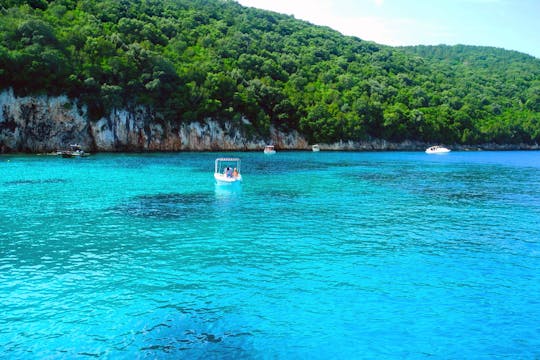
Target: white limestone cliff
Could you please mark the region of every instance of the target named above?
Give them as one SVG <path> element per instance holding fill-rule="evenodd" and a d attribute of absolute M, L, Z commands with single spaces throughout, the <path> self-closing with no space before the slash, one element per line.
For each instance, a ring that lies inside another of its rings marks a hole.
<path fill-rule="evenodd" d="M 162 120 L 150 111 L 141 107 L 131 111 L 125 110 L 115 110 L 107 116 L 96 121 L 88 120 L 86 108 L 75 104 L 65 96 L 55 97 L 40 96 L 24 97 L 16 97 L 11 90 L 0 92 L 0 153 L 15 152 L 49 152 L 64 148 L 69 144 L 78 143 L 87 151 L 212 151 L 255 150 L 262 149 L 268 143 L 272 143 L 281 149 L 307 149 L 309 146 L 306 140 L 295 131 L 287 134 L 271 129 L 269 138 L 257 137 L 247 137 L 243 134 L 242 126 L 235 126 L 230 122 L 221 123 L 212 119 L 207 119 L 203 122 L 181 123 L 173 123 Z M 244 119 L 243 126 L 250 123 Z"/>

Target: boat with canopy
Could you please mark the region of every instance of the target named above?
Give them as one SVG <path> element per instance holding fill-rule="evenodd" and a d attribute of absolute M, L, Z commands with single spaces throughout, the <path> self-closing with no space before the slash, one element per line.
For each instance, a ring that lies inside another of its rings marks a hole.
<path fill-rule="evenodd" d="M 215 166 L 214 177 L 217 185 L 226 185 L 241 184 L 242 180 L 242 176 L 240 172 L 241 160 L 238 158 L 217 158 L 215 161 Z"/>

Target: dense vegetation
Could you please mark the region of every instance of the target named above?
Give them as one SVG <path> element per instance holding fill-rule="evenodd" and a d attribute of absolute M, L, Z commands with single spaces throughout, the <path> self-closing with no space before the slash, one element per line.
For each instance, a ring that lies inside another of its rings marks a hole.
<path fill-rule="evenodd" d="M 314 141 L 324 142 L 380 138 L 396 141 L 408 139 L 421 141 L 470 144 L 493 141 L 503 143 L 540 142 L 540 60 L 520 53 L 485 47 L 449 46 L 393 48 L 344 36 L 328 28 L 314 26 L 289 16 L 243 7 L 229 0 L 0 0 L 0 89 L 11 87 L 19 95 L 46 93 L 50 95 L 66 94 L 88 107 L 90 116 L 95 119 L 105 115 L 115 108 L 151 107 L 160 119 L 176 122 L 199 120 L 210 117 L 244 124 L 242 118 L 251 120 L 251 131 L 266 135 L 272 123 L 281 130 L 297 129 Z"/>

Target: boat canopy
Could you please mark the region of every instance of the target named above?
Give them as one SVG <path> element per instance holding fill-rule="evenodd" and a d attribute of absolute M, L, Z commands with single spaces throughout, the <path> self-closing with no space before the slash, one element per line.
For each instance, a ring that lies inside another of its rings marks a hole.
<path fill-rule="evenodd" d="M 241 162 L 239 158 L 217 158 L 215 161 L 215 173 L 222 173 L 224 169 L 228 167 L 235 168 L 236 168 L 238 172 L 241 172 L 240 168 L 240 164 Z"/>

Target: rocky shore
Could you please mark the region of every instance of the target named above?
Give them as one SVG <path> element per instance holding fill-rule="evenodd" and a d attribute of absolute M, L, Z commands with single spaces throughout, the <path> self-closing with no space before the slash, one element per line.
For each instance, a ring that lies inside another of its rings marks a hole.
<path fill-rule="evenodd" d="M 96 121 L 89 120 L 84 106 L 79 106 L 65 96 L 53 97 L 44 96 L 18 97 L 9 89 L 0 93 L 0 153 L 43 153 L 52 152 L 65 147 L 69 144 L 78 143 L 84 150 L 92 152 L 196 151 L 255 151 L 263 149 L 266 144 L 271 143 L 281 150 L 311 150 L 308 140 L 296 131 L 285 133 L 272 129 L 267 137 L 248 135 L 246 130 L 250 125 L 249 120 L 244 119 L 242 126 L 228 122 L 222 123 L 208 118 L 204 122 L 174 123 L 161 120 L 158 115 L 143 107 L 130 110 L 118 110 Z M 376 139 L 368 141 L 344 141 L 331 144 L 319 144 L 321 150 L 334 151 L 420 151 L 433 144 L 411 141 L 396 143 Z M 487 144 L 472 146 L 446 144 L 455 150 L 540 150 L 540 145 L 519 144 L 511 145 Z"/>

